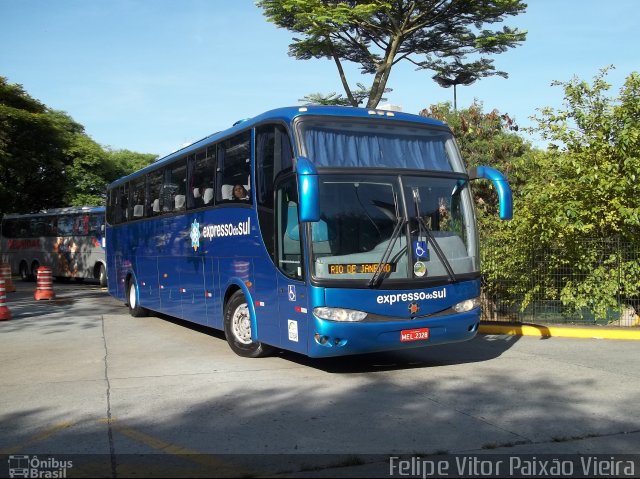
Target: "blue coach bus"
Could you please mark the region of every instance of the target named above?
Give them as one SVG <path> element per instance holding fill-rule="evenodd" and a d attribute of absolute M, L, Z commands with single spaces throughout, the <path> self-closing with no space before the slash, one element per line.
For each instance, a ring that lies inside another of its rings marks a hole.
<path fill-rule="evenodd" d="M 511 218 L 511 190 L 501 172 L 485 166 L 466 171 L 449 128 L 441 122 L 405 113 L 354 108 L 309 106 L 275 109 L 203 139 L 109 185 L 107 219 L 108 292 L 127 303 L 133 317 L 155 311 L 223 330 L 233 352 L 245 357 L 260 357 L 280 347 L 316 358 L 418 347 L 468 340 L 475 336 L 479 325 L 480 267 L 474 210 L 469 181 L 482 177 L 492 181 L 500 199 L 500 217 Z"/>

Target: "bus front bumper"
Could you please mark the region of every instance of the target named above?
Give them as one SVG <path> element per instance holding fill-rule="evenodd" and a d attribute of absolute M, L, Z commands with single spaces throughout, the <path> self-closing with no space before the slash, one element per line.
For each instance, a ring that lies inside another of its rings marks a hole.
<path fill-rule="evenodd" d="M 475 308 L 468 312 L 430 318 L 379 322 L 338 322 L 325 320 L 314 317 L 310 334 L 308 356 L 313 357 L 328 357 L 417 348 L 464 341 L 474 338 L 478 330 L 480 318 L 480 308 Z"/>

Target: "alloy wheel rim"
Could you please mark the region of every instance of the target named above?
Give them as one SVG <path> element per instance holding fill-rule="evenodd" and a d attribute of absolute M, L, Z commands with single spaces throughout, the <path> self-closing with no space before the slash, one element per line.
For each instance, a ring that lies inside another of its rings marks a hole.
<path fill-rule="evenodd" d="M 240 342 L 247 345 L 252 343 L 251 336 L 251 325 L 249 312 L 247 304 L 243 303 L 236 308 L 233 314 L 232 321 L 232 332 L 235 338 Z"/>

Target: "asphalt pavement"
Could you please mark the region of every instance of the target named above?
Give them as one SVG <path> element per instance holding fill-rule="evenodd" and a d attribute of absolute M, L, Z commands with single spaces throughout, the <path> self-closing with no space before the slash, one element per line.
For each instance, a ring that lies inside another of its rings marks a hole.
<path fill-rule="evenodd" d="M 273 477 L 402 477 L 400 464 L 450 464 L 446 477 L 474 476 L 455 469 L 457 459 L 487 457 L 496 468 L 503 458 L 552 457 L 630 457 L 636 461 L 640 445 L 640 342 L 631 340 L 519 335 L 494 330 L 469 342 L 408 351 L 316 360 L 285 351 L 263 359 L 240 358 L 232 353 L 221 333 L 166 317 L 131 318 L 125 306 L 94 283 L 54 283 L 56 298 L 50 301 L 33 300 L 34 283 L 17 282 L 18 292 L 7 294 L 12 320 L 0 322 L 0 457 L 8 460 L 0 462 L 0 475 L 8 476 L 25 456 L 43 471 L 67 462 L 66 477 Z M 415 477 L 432 476 L 413 469 Z"/>

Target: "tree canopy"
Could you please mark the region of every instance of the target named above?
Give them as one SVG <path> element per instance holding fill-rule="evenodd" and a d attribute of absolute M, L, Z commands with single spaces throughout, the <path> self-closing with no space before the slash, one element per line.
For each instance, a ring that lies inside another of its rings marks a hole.
<path fill-rule="evenodd" d="M 155 155 L 126 152 L 116 152 L 105 150 L 84 132 L 84 127 L 76 122 L 66 113 L 51 109 L 28 95 L 20 85 L 10 84 L 5 77 L 0 77 L 0 214 L 14 212 L 22 213 L 55 207 L 78 205 L 104 205 L 105 190 L 108 183 L 153 161 Z"/>
<path fill-rule="evenodd" d="M 496 72 L 491 60 L 487 56 L 501 53 L 522 43 L 527 33 L 505 25 L 500 29 L 489 29 L 484 26 L 500 22 L 525 11 L 526 5 L 520 0 L 486 0 L 482 2 L 470 2 L 465 0 L 260 0 L 256 3 L 263 11 L 269 21 L 298 35 L 289 46 L 289 54 L 297 59 L 326 58 L 335 62 L 349 105 L 356 106 L 360 105 L 346 77 L 343 62 L 351 62 L 360 65 L 361 73 L 373 75 L 372 85 L 368 89 L 367 108 L 375 108 L 384 94 L 393 66 L 402 61 L 413 63 L 419 69 L 431 70 L 441 74 L 448 71 L 448 65 L 457 64 L 459 68 L 469 68 L 477 77 L 507 73 Z M 470 55 L 474 61 L 466 63 Z"/>
<path fill-rule="evenodd" d="M 490 278 L 504 280 L 511 285 L 511 293 L 524 296 L 523 307 L 541 293 L 579 314 L 583 311 L 593 311 L 599 319 L 606 317 L 608 311 L 622 309 L 621 298 L 640 298 L 640 264 L 632 252 L 640 250 L 640 103 L 640 75 L 635 72 L 628 76 L 617 97 L 608 95 L 610 84 L 605 81 L 607 69 L 603 69 L 590 83 L 575 78 L 566 82 L 554 82 L 564 90 L 564 105 L 560 108 L 541 108 L 533 130 L 551 143 L 546 151 L 537 151 L 512 162 L 511 177 L 519 178 L 514 197 L 514 219 L 507 223 L 496 223 L 485 245 L 496 250 L 495 257 L 483 267 Z"/>

